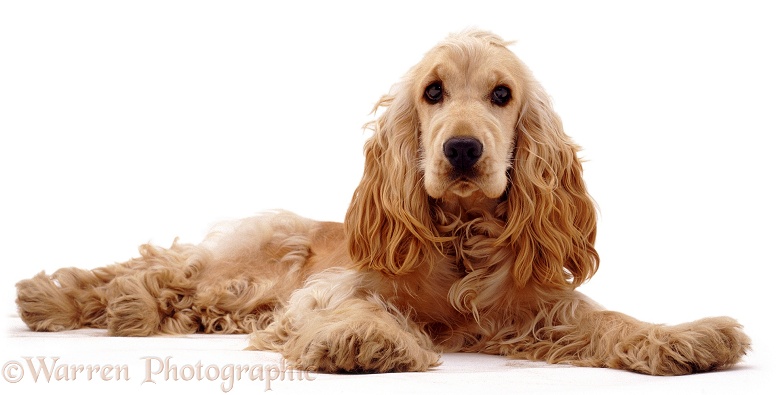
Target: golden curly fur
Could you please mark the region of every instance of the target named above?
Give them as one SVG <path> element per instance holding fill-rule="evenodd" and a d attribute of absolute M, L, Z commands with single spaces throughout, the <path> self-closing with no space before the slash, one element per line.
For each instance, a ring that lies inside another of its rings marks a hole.
<path fill-rule="evenodd" d="M 586 190 L 576 146 L 565 133 L 544 91 L 501 38 L 485 32 L 469 31 L 453 35 L 432 49 L 376 107 L 386 109 L 370 127 L 375 132 L 365 145 L 366 167 L 343 224 L 317 222 L 279 211 L 218 228 L 200 246 L 176 243 L 167 249 L 149 245 L 141 246 L 139 259 L 93 270 L 66 268 L 17 283 L 20 318 L 34 331 L 59 331 L 88 326 L 108 329 L 110 335 L 127 336 L 191 333 L 251 333 L 250 342 L 253 348 L 278 351 L 295 367 L 331 372 L 423 371 L 440 364 L 440 352 L 480 352 L 559 363 L 616 368 L 657 375 L 676 375 L 724 368 L 737 363 L 749 348 L 750 341 L 733 318 L 710 318 L 675 326 L 653 325 L 601 308 L 574 289 L 596 272 L 599 260 L 595 247 L 596 217 L 594 205 Z"/>

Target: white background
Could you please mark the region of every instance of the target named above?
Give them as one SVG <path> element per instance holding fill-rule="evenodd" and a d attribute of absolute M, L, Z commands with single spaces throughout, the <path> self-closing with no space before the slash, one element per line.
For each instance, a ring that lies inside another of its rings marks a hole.
<path fill-rule="evenodd" d="M 755 340 L 755 351 L 748 360 L 753 368 L 763 369 L 771 351 L 774 266 L 774 201 L 776 77 L 774 12 L 766 2 L 739 1 L 719 2 L 648 1 L 642 2 L 394 1 L 251 2 L 81 1 L 0 3 L 0 304 L 6 317 L 14 312 L 14 282 L 43 270 L 50 272 L 61 266 L 96 267 L 133 257 L 138 244 L 150 241 L 168 246 L 176 236 L 197 243 L 213 223 L 276 208 L 285 208 L 316 219 L 341 220 L 362 171 L 363 126 L 374 104 L 430 47 L 451 32 L 475 25 L 516 41 L 513 50 L 527 63 L 552 97 L 568 132 L 584 149 L 587 186 L 600 207 L 599 250 L 602 260 L 600 273 L 580 289 L 607 307 L 650 321 L 676 323 L 713 314 L 738 317 Z"/>

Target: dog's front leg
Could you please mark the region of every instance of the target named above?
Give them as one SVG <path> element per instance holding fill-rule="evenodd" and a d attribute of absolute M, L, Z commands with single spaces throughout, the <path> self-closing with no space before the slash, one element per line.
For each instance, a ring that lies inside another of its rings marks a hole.
<path fill-rule="evenodd" d="M 728 367 L 738 362 L 750 347 L 750 340 L 743 332 L 739 323 L 728 317 L 713 317 L 672 326 L 646 323 L 621 313 L 603 310 L 589 303 L 582 295 L 574 292 L 572 297 L 560 300 L 546 308 L 540 309 L 531 329 L 532 336 L 511 352 L 514 356 L 536 360 L 545 360 L 552 363 L 568 363 L 580 366 L 604 367 L 629 370 L 652 375 L 678 375 L 708 371 Z"/>
<path fill-rule="evenodd" d="M 267 328 L 254 332 L 251 337 L 251 344 L 255 349 L 279 351 L 293 368 L 326 372 L 381 372 L 424 371 L 439 364 L 439 354 L 434 351 L 431 339 L 400 312 L 374 295 L 369 294 L 359 287 L 360 274 L 354 271 L 342 270 L 332 270 L 318 275 L 293 294 L 287 306 L 276 313 L 274 320 Z"/>

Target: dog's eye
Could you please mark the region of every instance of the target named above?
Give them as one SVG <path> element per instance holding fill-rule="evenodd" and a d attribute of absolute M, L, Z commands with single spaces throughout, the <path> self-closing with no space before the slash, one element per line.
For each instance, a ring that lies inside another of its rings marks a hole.
<path fill-rule="evenodd" d="M 443 99 L 444 91 L 443 87 L 441 82 L 434 82 L 427 86 L 424 93 L 424 96 L 427 102 L 431 104 L 437 104 Z"/>
<path fill-rule="evenodd" d="M 493 89 L 491 96 L 491 102 L 498 106 L 506 106 L 510 102 L 511 98 L 511 91 L 507 86 L 500 85 Z"/>

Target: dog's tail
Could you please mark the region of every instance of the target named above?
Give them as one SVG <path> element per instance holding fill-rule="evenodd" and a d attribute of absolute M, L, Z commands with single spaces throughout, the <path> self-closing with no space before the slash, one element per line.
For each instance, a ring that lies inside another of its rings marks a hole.
<path fill-rule="evenodd" d="M 208 251 L 197 246 L 174 242 L 169 250 L 147 244 L 140 247 L 141 257 L 122 263 L 90 270 L 74 268 L 63 268 L 49 275 L 42 272 L 29 279 L 17 282 L 17 304 L 20 317 L 30 329 L 37 331 L 60 331 L 86 327 L 107 328 L 111 334 L 130 336 L 145 336 L 161 332 L 194 332 L 199 324 L 192 316 L 184 313 L 190 303 L 194 292 L 193 279 L 199 273 L 204 262 L 209 259 Z M 129 311 L 138 316 L 130 317 L 124 316 Z M 172 318 L 169 322 L 163 322 L 165 317 Z M 160 312 L 168 308 L 170 312 Z"/>

